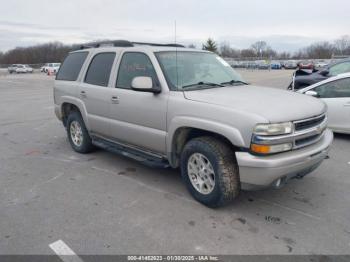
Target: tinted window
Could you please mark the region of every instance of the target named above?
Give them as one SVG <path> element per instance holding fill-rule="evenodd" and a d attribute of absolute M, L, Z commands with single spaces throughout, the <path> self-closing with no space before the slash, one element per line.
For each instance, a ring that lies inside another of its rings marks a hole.
<path fill-rule="evenodd" d="M 102 86 L 107 86 L 108 84 L 109 79 L 111 70 L 115 57 L 115 53 L 100 53 L 95 56 L 92 60 L 88 69 L 87 74 L 86 72 L 85 82 L 90 84 Z"/>
<path fill-rule="evenodd" d="M 87 56 L 89 52 L 78 52 L 76 53 L 72 53 L 68 55 L 61 66 L 56 78 L 57 80 L 61 80 L 74 81 L 76 80 Z"/>
<path fill-rule="evenodd" d="M 320 98 L 329 98 L 346 97 L 350 97 L 350 78 L 347 78 L 335 81 L 319 86 L 314 89 L 318 94 Z"/>
<path fill-rule="evenodd" d="M 331 67 L 330 66 L 329 72 L 330 70 L 330 75 L 336 75 L 348 72 L 350 72 L 350 62 L 342 62 L 344 63 L 340 63 L 335 65 Z"/>
<path fill-rule="evenodd" d="M 157 83 L 156 73 L 150 60 L 148 56 L 142 53 L 125 53 L 120 64 L 116 86 L 119 88 L 124 88 L 131 89 L 131 83 L 134 77 L 141 76 L 147 76 L 153 78 L 153 83 Z"/>

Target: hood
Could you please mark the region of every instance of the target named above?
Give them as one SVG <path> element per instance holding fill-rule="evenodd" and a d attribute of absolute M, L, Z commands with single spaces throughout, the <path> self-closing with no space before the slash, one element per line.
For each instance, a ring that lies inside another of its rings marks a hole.
<path fill-rule="evenodd" d="M 243 111 L 263 117 L 272 123 L 299 120 L 319 115 L 326 111 L 326 107 L 323 102 L 315 98 L 309 96 L 288 91 L 271 88 L 248 85 L 243 86 L 232 86 L 199 90 L 188 91 L 184 91 L 185 98 L 190 100 L 227 107 L 239 111 Z"/>

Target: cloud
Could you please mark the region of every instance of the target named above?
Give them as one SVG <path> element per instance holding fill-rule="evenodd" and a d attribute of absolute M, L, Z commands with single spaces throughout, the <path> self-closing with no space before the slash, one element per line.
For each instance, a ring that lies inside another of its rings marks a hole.
<path fill-rule="evenodd" d="M 105 39 L 129 39 L 135 41 L 153 41 L 172 42 L 174 38 L 174 22 L 177 21 L 177 38 L 184 43 L 194 43 L 198 46 L 210 36 L 219 41 L 229 41 L 231 45 L 242 48 L 248 46 L 256 40 L 264 40 L 278 50 L 295 50 L 314 41 L 331 40 L 341 35 L 349 34 L 350 20 L 348 13 L 350 2 L 346 0 L 333 0 L 331 6 L 335 8 L 330 11 L 328 6 L 316 0 L 293 0 L 293 3 L 277 0 L 262 1 L 258 0 L 239 0 L 235 1 L 223 0 L 179 0 L 175 1 L 165 0 L 64 0 L 53 3 L 49 1 L 35 0 L 13 0 L 2 3 L 0 13 L 0 38 L 8 40 L 0 42 L 0 50 L 6 50 L 21 45 L 27 45 L 49 41 L 61 41 L 65 43 L 72 43 Z"/>

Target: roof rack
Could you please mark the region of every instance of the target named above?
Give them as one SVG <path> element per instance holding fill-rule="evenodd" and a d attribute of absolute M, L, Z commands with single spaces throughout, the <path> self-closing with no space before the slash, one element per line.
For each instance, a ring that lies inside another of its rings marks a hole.
<path fill-rule="evenodd" d="M 138 42 L 132 42 L 132 44 L 137 45 L 143 45 L 156 46 L 171 47 L 186 47 L 180 44 L 171 43 L 167 44 L 154 43 Z"/>
<path fill-rule="evenodd" d="M 185 47 L 185 46 L 178 44 L 162 44 L 156 43 L 136 42 L 132 42 L 125 40 L 116 40 L 114 41 L 105 41 L 94 43 L 90 43 L 85 45 L 81 45 L 80 48 L 80 49 L 84 49 L 95 48 L 111 46 L 116 47 L 133 47 L 136 45 L 145 45 L 154 46 L 173 47 Z"/>
<path fill-rule="evenodd" d="M 113 41 L 103 41 L 89 44 L 85 45 L 83 45 L 79 48 L 82 49 L 95 48 L 111 46 L 118 47 L 133 47 L 134 45 L 130 42 L 126 40 L 117 40 Z"/>

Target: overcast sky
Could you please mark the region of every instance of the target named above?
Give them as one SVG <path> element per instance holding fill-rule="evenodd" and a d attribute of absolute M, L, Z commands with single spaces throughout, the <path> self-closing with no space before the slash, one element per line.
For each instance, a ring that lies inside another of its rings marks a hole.
<path fill-rule="evenodd" d="M 233 0 L 101 0 L 57 0 L 53 1 L 33 0 L 11 0 L 1 1 L 0 10 L 0 50 L 4 51 L 19 46 L 24 46 L 53 41 L 60 41 L 66 43 L 78 43 L 102 39 L 126 39 L 135 41 L 174 42 L 174 21 L 177 20 L 177 42 L 186 44 L 193 43 L 200 47 L 200 43 L 210 36 L 218 42 L 227 41 L 232 47 L 243 48 L 258 40 L 265 40 L 274 48 L 279 51 L 285 50 L 294 51 L 315 41 L 332 40 L 346 34 L 350 34 L 350 0 L 340 0 L 325 1 L 317 0 Z"/>

